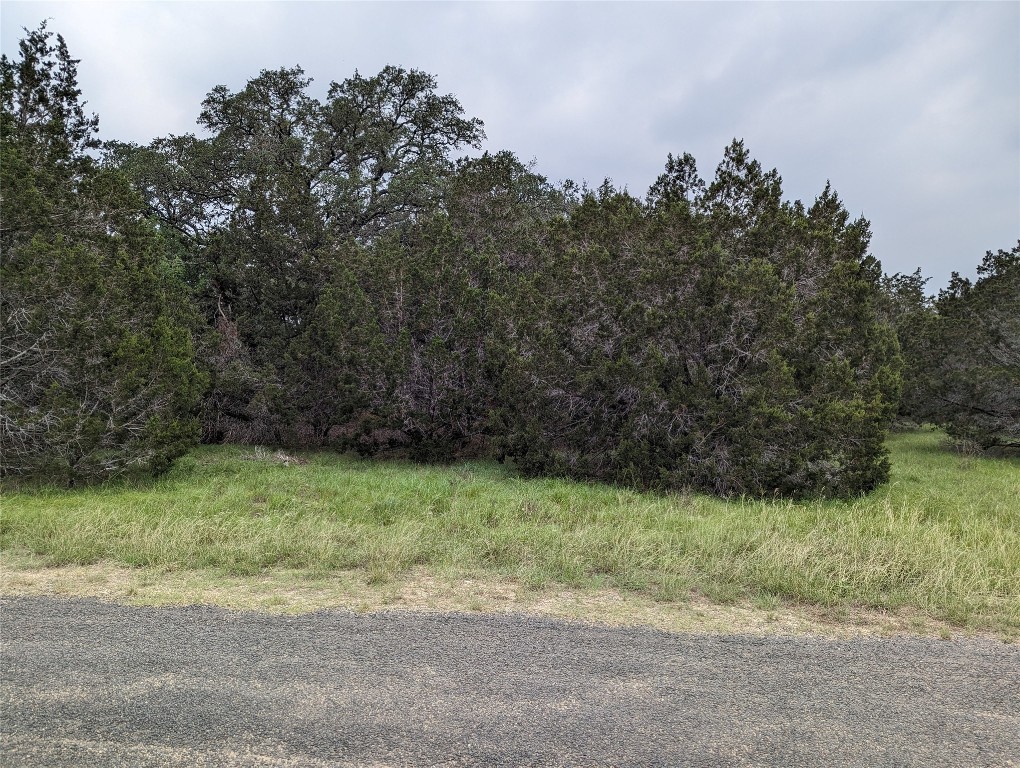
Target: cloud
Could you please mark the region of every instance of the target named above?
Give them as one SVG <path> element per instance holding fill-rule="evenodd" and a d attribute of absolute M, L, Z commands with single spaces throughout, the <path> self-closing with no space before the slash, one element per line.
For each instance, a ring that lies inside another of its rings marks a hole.
<path fill-rule="evenodd" d="M 203 96 L 217 83 L 237 89 L 263 69 L 300 64 L 312 78 L 317 95 L 356 70 L 372 75 L 389 62 L 436 74 L 441 91 L 455 93 L 468 114 L 485 120 L 489 150 L 510 149 L 554 180 L 570 178 L 598 183 L 606 175 L 640 195 L 661 171 L 667 153 L 692 152 L 708 177 L 732 137 L 742 137 L 762 164 L 780 170 L 788 196 L 811 200 L 829 178 L 852 211 L 872 219 L 875 255 L 892 271 L 910 271 L 919 264 L 942 285 L 952 268 L 971 274 L 986 249 L 1012 246 L 1020 229 L 1020 4 L 992 3 L 329 3 L 25 3 L 4 1 L 3 51 L 14 52 L 22 25 L 32 27 L 48 15 L 81 62 L 80 81 L 91 108 L 100 113 L 103 137 L 147 141 L 156 136 L 193 130 Z"/>

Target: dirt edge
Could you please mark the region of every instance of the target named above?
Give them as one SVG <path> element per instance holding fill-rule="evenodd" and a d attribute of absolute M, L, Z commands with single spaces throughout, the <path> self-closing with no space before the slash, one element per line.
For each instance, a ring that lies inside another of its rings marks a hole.
<path fill-rule="evenodd" d="M 437 574 L 421 568 L 383 580 L 367 571 L 352 570 L 327 575 L 278 569 L 251 576 L 229 576 L 213 570 L 164 571 L 105 562 L 89 565 L 47 567 L 40 557 L 6 552 L 0 559 L 0 597 L 21 596 L 87 597 L 120 604 L 148 606 L 212 605 L 228 609 L 280 614 L 297 614 L 329 609 L 346 609 L 358 612 L 401 611 L 491 613 L 522 613 L 607 626 L 646 626 L 673 633 L 740 634 L 763 636 L 812 636 L 829 638 L 917 636 L 994 638 L 1012 643 L 1014 636 L 965 629 L 910 611 L 887 612 L 863 608 L 830 610 L 816 606 L 785 604 L 762 606 L 747 601 L 722 604 L 696 594 L 681 601 L 663 602 L 641 594 L 609 589 L 579 589 L 551 586 L 536 588 L 484 574 Z"/>

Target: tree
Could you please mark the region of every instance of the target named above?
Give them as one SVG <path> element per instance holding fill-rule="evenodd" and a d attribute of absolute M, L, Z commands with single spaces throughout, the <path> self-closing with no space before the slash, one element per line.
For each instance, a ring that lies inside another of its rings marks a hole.
<path fill-rule="evenodd" d="M 361 449 L 369 451 L 398 446 L 417 460 L 448 460 L 468 449 L 477 451 L 482 446 L 492 391 L 486 367 L 486 326 L 490 262 L 485 253 L 474 252 L 452 228 L 448 218 L 441 214 L 406 227 L 398 234 L 381 238 L 366 249 L 361 272 L 367 295 L 372 295 L 386 351 L 382 363 L 387 373 L 388 387 L 375 389 L 372 408 L 374 431 L 363 435 Z"/>
<path fill-rule="evenodd" d="M 607 184 L 585 197 L 566 222 L 554 222 L 534 274 L 516 281 L 509 296 L 519 309 L 506 336 L 496 444 L 526 472 L 562 474 L 669 490 L 695 487 L 723 495 L 850 495 L 868 491 L 885 480 L 889 469 L 882 440 L 898 394 L 898 358 L 893 331 L 878 317 L 878 264 L 867 252 L 869 233 L 866 220 L 851 221 L 838 198 L 827 187 L 811 207 L 782 202 L 779 174 L 762 170 L 738 141 L 727 148 L 712 184 L 701 182 L 693 158 L 671 159 L 644 204 Z"/>
<path fill-rule="evenodd" d="M 925 375 L 928 381 L 921 410 L 923 417 L 943 426 L 956 439 L 971 443 L 984 450 L 1013 451 L 1020 449 L 1020 245 L 1008 251 L 987 252 L 978 270 L 977 280 L 973 282 L 954 273 L 949 286 L 940 293 L 923 332 L 931 352 L 925 359 Z"/>
<path fill-rule="evenodd" d="M 936 359 L 931 343 L 930 330 L 935 319 L 934 303 L 924 289 L 930 279 L 923 276 L 918 268 L 911 274 L 898 273 L 891 276 L 883 276 L 881 283 L 880 313 L 884 320 L 895 330 L 903 362 L 901 398 L 897 414 L 900 419 L 916 422 L 924 421 L 931 395 L 930 391 L 931 381 L 928 370 Z"/>
<path fill-rule="evenodd" d="M 361 287 L 354 270 L 344 267 L 338 269 L 333 279 L 322 291 L 318 304 L 307 320 L 300 335 L 290 347 L 283 371 L 288 406 L 297 412 L 288 414 L 291 422 L 303 424 L 312 433 L 303 442 L 350 447 L 363 451 L 371 444 L 371 434 L 385 425 L 383 421 L 392 408 L 393 390 L 391 366 L 394 353 L 387 345 L 377 318 L 377 311 Z"/>
<path fill-rule="evenodd" d="M 828 185 L 805 213 L 795 205 L 792 211 L 801 224 L 790 231 L 791 247 L 784 249 L 779 262 L 787 280 L 794 284 L 798 297 L 795 324 L 798 332 L 789 339 L 788 354 L 794 368 L 801 396 L 799 414 L 804 442 L 804 485 L 825 488 L 834 493 L 838 487 L 867 491 L 887 480 L 889 468 L 884 442 L 886 429 L 896 412 L 901 386 L 901 363 L 894 331 L 880 316 L 881 264 L 868 253 L 871 226 L 863 217 L 852 221 L 841 201 Z"/>
<path fill-rule="evenodd" d="M 534 164 L 524 164 L 510 151 L 502 151 L 494 154 L 486 153 L 477 158 L 466 158 L 458 161 L 455 172 L 448 178 L 444 189 L 443 206 L 449 217 L 453 229 L 464 238 L 464 246 L 479 254 L 487 253 L 493 261 L 491 268 L 494 279 L 505 280 L 512 272 L 527 272 L 533 269 L 533 261 L 547 235 L 547 224 L 553 220 L 565 218 L 571 205 L 568 193 L 551 185 L 545 177 L 535 171 Z"/>
<path fill-rule="evenodd" d="M 85 114 L 76 79 L 76 64 L 60 35 L 55 40 L 44 23 L 20 42 L 20 60 L 0 59 L 0 175 L 3 254 L 0 270 L 3 292 L 0 320 L 0 443 L 3 475 L 35 475 L 71 483 L 108 478 L 134 468 L 163 471 L 197 439 L 197 422 L 192 413 L 204 384 L 193 362 L 187 298 L 181 295 L 166 244 L 142 215 L 142 203 L 120 174 L 100 169 L 88 153 L 97 147 L 98 118 Z"/>
<path fill-rule="evenodd" d="M 324 439 L 323 427 L 303 423 L 304 404 L 314 394 L 324 401 L 336 398 L 321 378 L 295 379 L 298 370 L 289 367 L 309 342 L 312 324 L 328 336 L 333 332 L 320 326 L 331 313 L 321 307 L 334 301 L 323 293 L 351 266 L 352 243 L 368 245 L 438 209 L 452 165 L 447 154 L 461 146 L 477 146 L 484 136 L 480 120 L 465 118 L 455 97 L 437 94 L 435 78 L 421 71 L 387 67 L 374 77 L 355 76 L 330 85 L 325 102 L 307 95 L 311 80 L 298 67 L 263 72 L 237 93 L 218 85 L 204 100 L 199 120 L 209 137 L 166 137 L 144 147 L 111 144 L 106 160 L 129 173 L 163 227 L 188 241 L 188 276 L 210 328 L 220 328 L 219 339 L 208 344 L 215 389 L 204 410 L 208 435 L 250 436 L 278 441 Z M 247 406 L 242 401 L 247 392 L 253 398 Z M 342 408 L 357 410 L 354 402 Z"/>

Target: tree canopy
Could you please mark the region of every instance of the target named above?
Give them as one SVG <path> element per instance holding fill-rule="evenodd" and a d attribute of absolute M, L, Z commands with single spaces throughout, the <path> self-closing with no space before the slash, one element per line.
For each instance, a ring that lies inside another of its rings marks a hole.
<path fill-rule="evenodd" d="M 925 296 L 922 274 L 886 276 L 870 253 L 869 221 L 853 218 L 828 184 L 810 204 L 785 200 L 779 171 L 762 168 L 739 139 L 729 144 L 712 176 L 703 179 L 691 154 L 672 155 L 643 199 L 611 186 L 554 185 L 507 150 L 456 159 L 454 153 L 481 146 L 484 126 L 424 72 L 393 67 L 331 83 L 320 100 L 300 67 L 263 71 L 238 91 L 214 86 L 197 110 L 200 133 L 158 138 L 145 146 L 97 140 L 98 118 L 86 113 L 67 46 L 43 25 L 24 39 L 18 62 L 2 59 L 2 414 L 4 474 L 58 476 L 70 482 L 108 477 L 138 466 L 159 472 L 197 440 L 389 451 L 426 461 L 478 455 L 510 460 L 524 473 L 565 475 L 664 490 L 700 489 L 722 495 L 845 496 L 869 491 L 889 477 L 883 436 L 896 415 L 932 421 L 986 448 L 1017 443 L 1017 250 L 988 255 L 975 283 L 958 277 L 935 301 Z"/>

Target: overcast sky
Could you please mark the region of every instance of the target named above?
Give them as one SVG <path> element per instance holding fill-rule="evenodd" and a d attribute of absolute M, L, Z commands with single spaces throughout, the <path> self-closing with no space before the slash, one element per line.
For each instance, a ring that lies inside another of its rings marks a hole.
<path fill-rule="evenodd" d="M 667 153 L 691 152 L 709 179 L 731 139 L 739 136 L 764 167 L 779 169 L 787 198 L 812 201 L 829 178 L 853 215 L 862 214 L 873 223 L 872 250 L 889 273 L 923 268 L 933 290 L 943 286 L 953 269 L 970 276 L 986 250 L 1013 247 L 1020 236 L 1020 3 L 657 3 L 135 2 L 4 2 L 0 6 L 3 53 L 15 56 L 22 27 L 34 28 L 46 17 L 80 60 L 79 80 L 90 110 L 100 114 L 102 138 L 146 142 L 157 136 L 193 132 L 200 102 L 213 85 L 224 84 L 236 91 L 263 69 L 300 65 L 314 80 L 315 96 L 357 71 L 370 76 L 387 64 L 422 69 L 438 77 L 440 91 L 458 96 L 467 114 L 484 120 L 488 150 L 510 149 L 554 182 L 569 178 L 597 184 L 607 177 L 641 197 L 663 168 Z"/>

